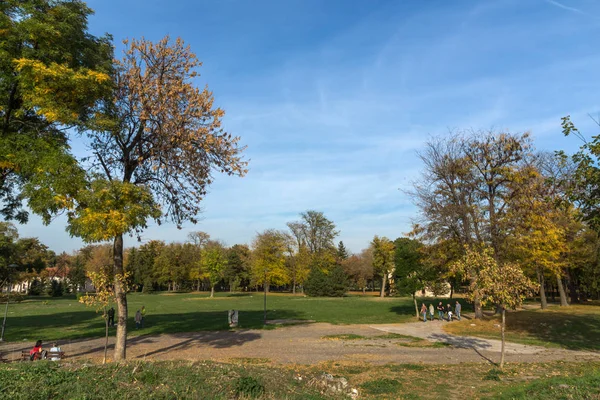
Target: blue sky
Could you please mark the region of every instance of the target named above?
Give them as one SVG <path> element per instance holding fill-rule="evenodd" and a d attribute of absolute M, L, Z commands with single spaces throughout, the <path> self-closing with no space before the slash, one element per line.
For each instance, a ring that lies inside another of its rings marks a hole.
<path fill-rule="evenodd" d="M 167 34 L 182 37 L 204 63 L 198 85 L 209 84 L 219 106 L 226 110 L 225 129 L 242 138 L 251 167 L 245 179 L 218 176 L 203 205 L 205 210 L 202 222 L 179 229 L 172 225 L 152 226 L 142 235 L 144 240 L 184 241 L 191 230 L 203 230 L 229 244 L 249 243 L 257 232 L 270 228 L 285 229 L 285 222 L 297 219 L 300 212 L 310 209 L 322 211 L 339 226 L 341 239 L 354 252 L 366 247 L 375 234 L 396 238 L 409 231 L 417 211 L 403 190 L 419 177 L 421 166 L 416 154 L 430 135 L 445 135 L 449 129 L 502 129 L 532 132 L 538 150 L 573 150 L 580 144 L 574 139 L 561 136 L 560 117 L 570 113 L 577 125 L 595 134 L 589 115 L 600 114 L 600 54 L 597 43 L 600 32 L 600 2 L 593 0 L 400 1 L 378 0 L 309 0 L 263 1 L 221 0 L 217 1 L 95 0 L 87 2 L 96 12 L 89 22 L 93 34 L 112 33 L 119 53 L 124 38 L 160 39 Z M 19 227 L 21 236 L 37 236 L 55 251 L 70 251 L 82 245 L 64 232 L 65 221 L 59 218 L 46 228 L 35 217 L 28 225 Z M 136 245 L 136 239 L 128 238 L 126 246 Z"/>

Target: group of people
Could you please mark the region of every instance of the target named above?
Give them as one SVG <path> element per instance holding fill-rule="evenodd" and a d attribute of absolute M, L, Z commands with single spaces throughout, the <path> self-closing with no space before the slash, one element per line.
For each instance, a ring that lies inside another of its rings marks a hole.
<path fill-rule="evenodd" d="M 462 306 L 457 299 L 453 312 L 451 304 L 447 304 L 446 308 L 441 301 L 440 301 L 437 307 L 438 314 L 438 318 L 441 322 L 443 320 L 452 321 L 454 315 L 460 322 L 461 318 L 461 314 Z M 421 309 L 421 314 L 423 317 L 423 321 L 427 322 L 429 313 L 430 320 L 434 321 L 434 312 L 435 312 L 433 304 L 430 303 L 428 308 L 423 302 Z"/>
<path fill-rule="evenodd" d="M 42 340 L 38 340 L 34 346 L 29 353 L 31 361 L 39 360 L 48 358 L 48 350 L 43 350 L 42 345 Z M 50 360 L 55 361 L 60 360 L 61 349 L 55 341 L 52 346 L 50 350 L 51 355 Z"/>
<path fill-rule="evenodd" d="M 145 316 L 146 316 L 146 311 L 145 306 L 142 306 L 141 309 L 137 310 L 134 318 L 136 325 L 136 329 L 143 328 Z M 108 325 L 112 327 L 114 327 L 115 323 L 115 310 L 112 306 L 107 312 L 108 321 Z"/>

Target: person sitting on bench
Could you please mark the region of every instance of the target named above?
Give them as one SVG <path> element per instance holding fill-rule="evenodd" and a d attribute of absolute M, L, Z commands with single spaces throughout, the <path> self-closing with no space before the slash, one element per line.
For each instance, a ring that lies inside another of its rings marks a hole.
<path fill-rule="evenodd" d="M 62 350 L 61 349 L 56 342 L 54 342 L 52 347 L 50 350 L 51 356 L 50 360 L 55 361 L 57 361 L 61 359 L 61 354 Z"/>
<path fill-rule="evenodd" d="M 44 358 L 45 358 L 45 351 L 42 350 L 42 340 L 38 340 L 32 350 L 30 350 L 30 359 L 31 361 L 38 360 Z"/>

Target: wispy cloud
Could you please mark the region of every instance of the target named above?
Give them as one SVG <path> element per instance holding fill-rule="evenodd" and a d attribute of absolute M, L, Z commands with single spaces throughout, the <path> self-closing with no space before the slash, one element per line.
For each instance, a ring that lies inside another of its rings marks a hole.
<path fill-rule="evenodd" d="M 586 13 L 579 9 L 574 7 L 568 6 L 557 1 L 553 0 L 544 0 L 548 3 L 562 9 L 581 14 L 586 15 Z"/>

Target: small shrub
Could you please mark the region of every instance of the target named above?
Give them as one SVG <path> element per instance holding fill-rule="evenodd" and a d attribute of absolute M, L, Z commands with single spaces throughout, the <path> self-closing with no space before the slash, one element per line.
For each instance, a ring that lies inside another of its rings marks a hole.
<path fill-rule="evenodd" d="M 254 398 L 261 396 L 265 391 L 264 385 L 256 379 L 247 375 L 246 377 L 241 377 L 237 379 L 235 389 L 237 396 L 245 396 L 249 397 Z"/>
<path fill-rule="evenodd" d="M 503 373 L 502 371 L 496 368 L 492 368 L 484 375 L 483 380 L 500 381 L 501 381 L 501 376 Z"/>

